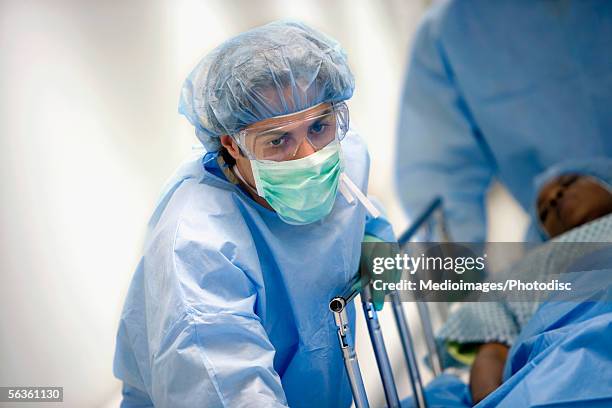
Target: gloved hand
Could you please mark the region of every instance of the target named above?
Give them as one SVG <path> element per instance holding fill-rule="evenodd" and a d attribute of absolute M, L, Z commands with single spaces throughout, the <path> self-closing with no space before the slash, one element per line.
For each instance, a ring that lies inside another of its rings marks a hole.
<path fill-rule="evenodd" d="M 370 281 L 377 280 L 381 280 L 384 282 L 397 282 L 400 280 L 402 271 L 395 268 L 387 269 L 381 274 L 373 274 L 373 263 L 374 259 L 379 257 L 390 258 L 394 258 L 399 252 L 398 243 L 386 242 L 374 236 L 366 234 L 362 242 L 362 251 L 360 261 L 360 276 L 366 276 Z M 376 310 L 379 311 L 383 309 L 385 297 L 388 291 L 382 290 L 375 290 L 372 284 L 370 285 L 372 296 L 372 302 Z"/>

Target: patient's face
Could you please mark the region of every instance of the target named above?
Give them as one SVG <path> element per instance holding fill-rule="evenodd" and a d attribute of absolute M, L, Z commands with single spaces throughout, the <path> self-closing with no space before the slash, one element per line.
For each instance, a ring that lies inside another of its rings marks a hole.
<path fill-rule="evenodd" d="M 540 191 L 537 202 L 537 207 L 539 218 L 544 228 L 551 238 L 585 223 L 596 219 L 612 212 L 612 193 L 593 178 L 586 176 L 574 174 L 569 174 L 561 176 L 545 185 Z"/>

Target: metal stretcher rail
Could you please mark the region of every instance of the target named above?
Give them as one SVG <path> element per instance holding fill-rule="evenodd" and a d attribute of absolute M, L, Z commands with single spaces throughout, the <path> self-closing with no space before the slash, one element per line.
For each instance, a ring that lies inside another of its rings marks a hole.
<path fill-rule="evenodd" d="M 348 304 L 353 301 L 357 294 L 361 294 L 361 300 L 370 338 L 372 344 L 388 407 L 399 407 L 400 403 L 396 386 L 394 380 L 390 361 L 386 350 L 383 337 L 376 310 L 373 303 L 369 276 L 357 276 L 350 283 L 346 291 L 342 294 L 333 298 L 329 303 L 329 307 L 333 314 L 338 331 L 338 337 L 356 408 L 369 407 L 366 391 L 354 347 L 354 340 L 351 334 L 345 309 Z M 416 408 L 423 408 L 427 407 L 417 359 L 414 350 L 414 344 L 398 292 L 394 291 L 390 295 L 393 313 L 402 344 L 403 352 L 408 369 L 411 386 Z M 408 244 L 433 216 L 438 216 L 437 223 L 439 228 L 441 240 L 445 241 L 449 239 L 444 220 L 442 209 L 442 198 L 435 198 L 425 209 L 421 214 L 401 236 L 398 241 L 401 251 L 405 251 Z M 419 313 L 428 350 L 431 360 L 432 370 L 437 377 L 442 371 L 442 365 L 436 345 L 427 304 L 422 302 L 417 302 Z"/>
<path fill-rule="evenodd" d="M 400 252 L 405 252 L 406 248 L 415 236 L 425 225 L 432 217 L 436 217 L 441 242 L 450 242 L 450 239 L 444 218 L 442 205 L 443 201 L 439 196 L 433 200 L 400 237 L 398 241 Z M 436 377 L 442 373 L 443 369 L 441 358 L 437 347 L 429 309 L 427 304 L 420 301 L 416 303 L 428 353 L 430 357 L 430 362 L 433 373 Z M 402 344 L 405 349 L 409 342 L 402 339 Z"/>

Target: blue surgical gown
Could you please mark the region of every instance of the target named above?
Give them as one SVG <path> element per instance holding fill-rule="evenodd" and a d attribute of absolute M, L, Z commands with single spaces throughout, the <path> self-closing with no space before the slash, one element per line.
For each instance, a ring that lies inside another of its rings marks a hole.
<path fill-rule="evenodd" d="M 594 263 L 583 271 L 573 274 L 578 279 L 572 279 L 578 301 L 551 301 L 544 303 L 521 333 L 516 343 L 509 352 L 504 372 L 504 382 L 496 391 L 485 398 L 478 406 L 502 408 L 523 407 L 612 407 L 612 348 L 610 342 L 612 335 L 612 288 L 610 282 L 612 271 L 612 253 L 608 249 L 590 257 L 598 257 L 600 269 L 592 270 Z"/>
<path fill-rule="evenodd" d="M 583 407 L 602 408 L 612 406 L 612 348 L 609 343 L 612 336 L 612 253 L 609 247 L 604 247 L 576 259 L 568 270 L 577 271 L 565 274 L 563 281 L 572 283 L 571 295 L 559 292 L 542 304 L 522 330 L 509 352 L 504 371 L 504 383 L 475 406 L 481 408 L 548 407 Z M 425 391 L 429 407 L 472 407 L 467 385 L 462 384 L 459 380 L 445 374 L 430 383 Z M 409 399 L 402 404 L 403 408 L 413 407 L 413 401 Z"/>
<path fill-rule="evenodd" d="M 547 302 L 539 309 L 511 349 L 505 366 L 504 383 L 475 406 L 479 408 L 551 407 L 581 407 L 602 408 L 612 406 L 612 348 L 609 343 L 612 336 L 612 294 L 609 286 L 599 290 L 599 294 L 593 292 L 594 298 L 584 302 Z M 444 374 L 427 385 L 425 393 L 429 407 L 458 408 L 472 407 L 468 386 L 448 374 Z M 604 274 L 603 280 L 608 281 L 612 269 L 605 269 L 595 272 Z M 402 402 L 402 408 L 415 407 L 411 397 Z"/>
<path fill-rule="evenodd" d="M 458 241 L 483 241 L 486 233 L 485 194 L 494 177 L 506 186 L 521 206 L 530 213 L 536 197 L 533 184 L 535 176 L 561 160 L 612 156 L 612 3 L 607 0 L 562 1 L 506 0 L 464 0 L 442 2 L 428 11 L 416 33 L 404 84 L 398 129 L 397 172 L 397 187 L 404 206 L 410 215 L 417 214 L 430 198 L 439 194 L 444 197 L 451 235 Z M 533 224 L 528 239 L 539 240 Z"/>
<path fill-rule="evenodd" d="M 365 232 L 386 240 L 393 240 L 392 230 L 385 218 L 369 219 L 363 207 L 356 200 L 350 204 L 339 193 L 331 213 L 321 221 L 305 226 L 284 224 L 275 213 L 257 204 L 235 184 L 230 183 L 221 171 L 214 152 L 186 162 L 169 183 L 150 221 L 143 255 L 133 278 L 120 320 L 113 371 L 123 383 L 123 407 L 234 407 L 249 406 L 348 407 L 351 403 L 350 389 L 340 353 L 334 321 L 328 309 L 329 300 L 340 292 L 358 269 L 361 242 Z M 367 188 L 369 161 L 365 145 L 355 132 L 350 131 L 342 143 L 346 173 L 364 192 Z"/>

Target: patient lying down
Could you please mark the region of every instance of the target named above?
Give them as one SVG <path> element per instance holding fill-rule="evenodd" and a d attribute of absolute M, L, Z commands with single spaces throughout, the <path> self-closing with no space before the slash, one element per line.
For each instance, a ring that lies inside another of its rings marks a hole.
<path fill-rule="evenodd" d="M 570 242 L 580 240 L 579 236 L 572 237 L 571 230 L 604 217 L 612 213 L 612 191 L 609 184 L 612 179 L 612 161 L 605 159 L 591 161 L 584 166 L 571 162 L 550 170 L 542 176 L 536 203 L 537 215 L 541 229 L 547 238 Z M 509 346 L 507 341 L 502 340 L 472 345 L 477 347 L 470 374 L 470 389 L 472 396 L 472 402 L 476 404 L 497 388 L 502 382 L 502 375 L 508 354 Z M 594 237 L 599 242 L 612 241 L 612 232 L 603 229 L 604 236 Z M 472 307 L 488 307 L 480 304 Z"/>

